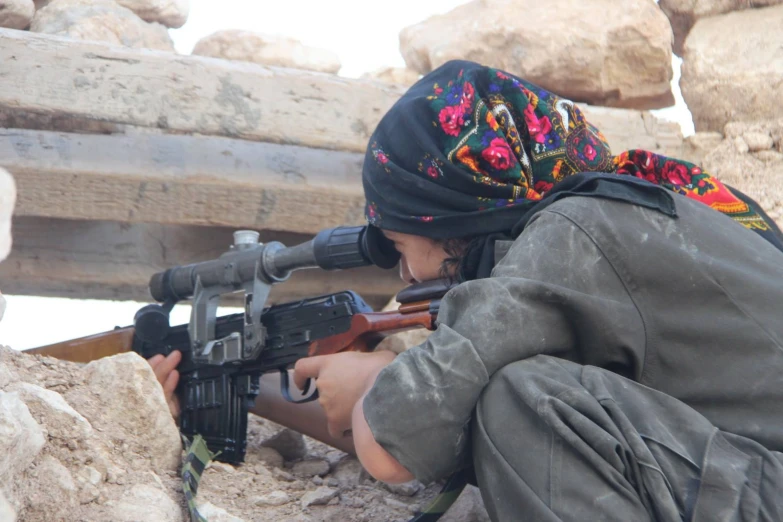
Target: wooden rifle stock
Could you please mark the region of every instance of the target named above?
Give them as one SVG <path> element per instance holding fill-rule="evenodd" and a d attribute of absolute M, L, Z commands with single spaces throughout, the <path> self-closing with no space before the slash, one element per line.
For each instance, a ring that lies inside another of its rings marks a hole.
<path fill-rule="evenodd" d="M 385 337 L 392 334 L 413 329 L 424 328 L 431 330 L 435 329 L 435 321 L 437 317 L 437 312 L 430 300 L 421 302 L 404 304 L 398 310 L 385 312 L 360 313 L 353 316 L 351 322 L 351 328 L 346 332 L 315 341 L 309 346 L 308 356 L 328 355 L 349 350 L 366 352 L 372 350 Z"/>
<path fill-rule="evenodd" d="M 44 355 L 72 362 L 85 363 L 109 356 L 131 351 L 134 334 L 134 327 L 125 327 L 102 333 L 66 341 L 24 351 L 23 353 Z"/>

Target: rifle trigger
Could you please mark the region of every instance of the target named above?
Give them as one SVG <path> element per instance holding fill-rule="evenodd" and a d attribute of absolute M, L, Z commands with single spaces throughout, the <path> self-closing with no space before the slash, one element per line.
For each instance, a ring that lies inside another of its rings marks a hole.
<path fill-rule="evenodd" d="M 309 395 L 308 395 L 312 386 L 312 379 L 307 379 L 303 393 L 303 394 L 308 396 L 298 400 L 292 397 L 289 390 L 289 375 L 287 370 L 283 368 L 280 369 L 281 379 L 281 393 L 287 401 L 295 404 L 299 404 L 313 401 L 319 398 L 318 390 L 316 389 Z"/>

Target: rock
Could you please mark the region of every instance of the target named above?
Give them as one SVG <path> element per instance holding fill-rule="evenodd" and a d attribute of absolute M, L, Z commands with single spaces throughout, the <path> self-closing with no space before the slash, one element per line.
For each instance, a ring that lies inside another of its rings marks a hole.
<path fill-rule="evenodd" d="M 750 131 L 743 134 L 742 137 L 747 145 L 750 152 L 755 152 L 769 150 L 773 148 L 774 142 L 772 138 L 768 133 Z"/>
<path fill-rule="evenodd" d="M 26 470 L 38 455 L 45 443 L 43 431 L 17 393 L 0 392 L 0 485 L 12 480 Z"/>
<path fill-rule="evenodd" d="M 276 478 L 285 482 L 292 482 L 297 479 L 290 473 L 279 468 L 272 468 L 272 475 Z"/>
<path fill-rule="evenodd" d="M 255 498 L 251 501 L 254 505 L 261 506 L 279 506 L 290 502 L 290 497 L 287 493 L 278 490 Z"/>
<path fill-rule="evenodd" d="M 292 469 L 292 473 L 296 476 L 304 478 L 310 478 L 316 476 L 323 476 L 330 472 L 330 468 L 329 464 L 326 460 L 320 459 L 310 459 L 295 463 Z"/>
<path fill-rule="evenodd" d="M 276 450 L 270 447 L 260 447 L 255 450 L 255 454 L 259 460 L 263 462 L 269 466 L 280 468 L 283 466 L 284 460 L 281 454 Z"/>
<path fill-rule="evenodd" d="M 353 457 L 348 457 L 337 464 L 333 473 L 332 472 L 332 477 L 338 481 L 341 487 L 352 487 L 360 484 L 368 475 L 358 460 Z"/>
<path fill-rule="evenodd" d="M 30 27 L 30 31 L 73 38 L 80 40 L 100 41 L 115 45 L 136 48 L 146 48 L 174 52 L 174 47 L 166 28 L 161 24 L 145 22 L 130 10 L 118 4 L 113 0 L 52 0 L 48 5 L 36 12 Z"/>
<path fill-rule="evenodd" d="M 192 54 L 230 60 L 251 62 L 263 65 L 283 67 L 335 74 L 339 71 L 341 64 L 337 55 L 327 50 L 307 46 L 294 39 L 237 30 L 222 30 L 214 33 L 202 39 L 195 45 Z"/>
<path fill-rule="evenodd" d="M 410 497 L 414 495 L 423 488 L 422 484 L 416 480 L 400 484 L 385 484 L 388 490 L 398 495 Z"/>
<path fill-rule="evenodd" d="M 447 511 L 441 519 L 441 522 L 490 522 L 490 518 L 485 507 L 478 488 L 468 485 L 463 491 L 453 505 Z"/>
<path fill-rule="evenodd" d="M 29 26 L 35 12 L 35 6 L 32 0 L 0 0 L 0 27 L 14 29 L 24 29 Z"/>
<path fill-rule="evenodd" d="M 766 163 L 777 163 L 783 161 L 783 154 L 772 150 L 762 150 L 752 155 L 756 158 Z"/>
<path fill-rule="evenodd" d="M 758 121 L 783 117 L 783 106 L 780 102 L 783 85 L 783 32 L 783 5 L 771 7 L 740 11 L 699 20 L 692 29 L 685 43 L 681 83 L 683 96 L 693 116 L 696 131 L 722 131 L 727 122 Z"/>
<path fill-rule="evenodd" d="M 671 43 L 672 33 L 668 19 L 652 0 L 595 0 L 588 2 L 574 2 L 570 0 L 553 0 L 549 2 L 536 2 L 529 0 L 474 0 L 451 11 L 406 28 L 400 34 L 400 48 L 408 68 L 424 74 L 450 60 L 464 59 L 505 70 L 573 101 L 601 105 L 644 109 L 659 108 L 675 105 L 670 83 L 673 76 Z"/>
<path fill-rule="evenodd" d="M 204 518 L 210 522 L 244 522 L 244 520 L 232 515 L 222 508 L 215 506 L 209 502 L 197 503 L 199 512 Z"/>
<path fill-rule="evenodd" d="M 302 496 L 301 503 L 302 507 L 306 508 L 312 505 L 324 505 L 326 504 L 338 495 L 338 490 L 324 486 L 320 486 L 314 491 L 309 491 Z"/>
<path fill-rule="evenodd" d="M 190 8 L 190 0 L 114 0 L 119 4 L 131 10 L 146 22 L 156 22 L 171 28 L 178 28 L 183 26 L 187 20 Z"/>
<path fill-rule="evenodd" d="M 384 497 L 384 503 L 388 506 L 397 509 L 409 510 L 410 505 L 396 499 L 388 497 Z"/>
<path fill-rule="evenodd" d="M 0 261 L 6 258 L 10 251 L 12 244 L 11 220 L 16 200 L 16 189 L 14 180 L 10 173 L 0 167 Z M 0 318 L 2 318 L 2 311 L 0 311 Z"/>
<path fill-rule="evenodd" d="M 724 138 L 721 132 L 698 132 L 684 139 L 684 151 L 679 157 L 684 160 L 691 162 L 698 165 L 702 164 L 705 157 L 722 143 Z"/>
<path fill-rule="evenodd" d="M 0 519 L 4 522 L 16 522 L 16 512 L 0 490 Z"/>
<path fill-rule="evenodd" d="M 148 363 L 134 351 L 93 361 L 84 367 L 85 386 L 67 392 L 65 398 L 76 410 L 81 411 L 94 428 L 112 432 L 115 436 L 128 444 L 129 452 L 144 456 L 155 469 L 176 471 L 181 463 L 181 440 L 178 428 L 170 414 L 162 389 Z M 107 405 L 107 408 L 96 408 L 91 405 L 97 402 Z"/>
<path fill-rule="evenodd" d="M 275 450 L 286 460 L 293 460 L 303 458 L 307 452 L 307 448 L 303 438 L 302 434 L 289 429 L 284 429 L 267 440 L 261 442 L 261 447 L 268 447 Z"/>
<path fill-rule="evenodd" d="M 118 502 L 110 504 L 111 512 L 111 518 L 106 518 L 115 522 L 138 522 L 144 520 L 160 522 L 184 522 L 183 513 L 178 504 L 163 491 L 157 487 L 144 484 L 137 484 L 125 492 Z"/>
<path fill-rule="evenodd" d="M 326 459 L 330 466 L 330 470 L 334 470 L 338 463 L 347 457 L 348 457 L 348 454 L 342 451 L 338 450 L 330 450 L 325 456 Z"/>
<path fill-rule="evenodd" d="M 25 403 L 33 416 L 46 429 L 48 437 L 70 441 L 74 441 L 80 444 L 85 444 L 94 431 L 88 421 L 68 404 L 60 394 L 29 383 L 20 382 L 9 387 L 8 391 L 15 391 Z"/>
<path fill-rule="evenodd" d="M 682 55 L 684 42 L 694 24 L 700 19 L 752 7 L 757 8 L 783 3 L 783 0 L 660 0 L 659 5 L 670 21 L 673 31 L 673 50 L 678 55 Z"/>
<path fill-rule="evenodd" d="M 721 144 L 706 156 L 702 165 L 709 172 L 725 183 L 738 189 L 757 201 L 767 213 L 779 226 L 783 226 L 783 169 L 778 161 L 773 160 L 775 156 L 783 158 L 783 117 L 777 120 L 762 121 L 753 123 L 733 122 L 725 126 L 726 137 Z M 773 150 L 764 150 L 753 153 L 745 141 L 746 137 L 755 135 L 770 136 L 773 142 Z M 738 147 L 737 143 L 746 145 Z"/>
<path fill-rule="evenodd" d="M 236 471 L 234 467 L 229 464 L 214 460 L 209 463 L 207 469 L 213 470 L 217 472 L 228 473 L 233 473 Z"/>
<path fill-rule="evenodd" d="M 421 77 L 421 74 L 409 68 L 391 67 L 384 67 L 364 74 L 360 77 L 363 79 L 368 79 L 377 80 L 386 83 L 401 85 L 406 86 L 410 86 L 417 82 Z"/>

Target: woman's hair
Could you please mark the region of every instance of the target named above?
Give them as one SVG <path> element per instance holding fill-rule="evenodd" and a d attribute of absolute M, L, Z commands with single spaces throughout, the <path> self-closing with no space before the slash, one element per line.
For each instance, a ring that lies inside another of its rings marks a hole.
<path fill-rule="evenodd" d="M 472 279 L 475 271 L 475 259 L 484 246 L 486 239 L 486 235 L 478 235 L 459 238 L 436 240 L 435 243 L 443 248 L 448 257 L 442 263 L 440 269 L 440 276 L 452 282 L 460 283 Z"/>

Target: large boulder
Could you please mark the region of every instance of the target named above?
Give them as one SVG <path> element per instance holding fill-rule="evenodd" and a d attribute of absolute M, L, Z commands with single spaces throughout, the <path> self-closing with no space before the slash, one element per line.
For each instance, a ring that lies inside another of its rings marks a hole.
<path fill-rule="evenodd" d="M 739 122 L 726 124 L 724 141 L 705 156 L 703 164 L 705 169 L 722 181 L 737 188 L 756 200 L 774 221 L 783 229 L 783 116 L 779 119 L 749 123 Z"/>
<path fill-rule="evenodd" d="M 190 8 L 190 0 L 114 0 L 119 4 L 131 10 L 144 20 L 148 22 L 156 22 L 172 28 L 178 28 L 183 26 L 187 20 Z"/>
<path fill-rule="evenodd" d="M 360 77 L 363 79 L 369 79 L 397 85 L 410 86 L 417 82 L 422 75 L 417 72 L 409 68 L 393 67 L 384 67 L 364 74 Z"/>
<path fill-rule="evenodd" d="M 688 34 L 693 26 L 699 19 L 744 9 L 770 6 L 783 3 L 783 0 L 659 0 L 660 7 L 668 17 L 672 25 L 674 40 L 673 49 L 676 54 L 681 56 L 683 51 L 683 45 Z"/>
<path fill-rule="evenodd" d="M 15 29 L 24 29 L 29 26 L 35 11 L 35 6 L 32 0 L 0 0 L 0 27 Z"/>
<path fill-rule="evenodd" d="M 335 74 L 339 71 L 341 64 L 338 56 L 331 51 L 307 46 L 295 39 L 238 30 L 222 30 L 201 39 L 195 46 L 191 54 L 231 60 L 251 62 L 263 65 L 283 67 Z"/>
<path fill-rule="evenodd" d="M 783 5 L 771 7 L 740 11 L 698 20 L 686 40 L 681 83 L 683 96 L 693 116 L 695 126 L 698 131 L 723 131 L 723 126 L 729 122 L 775 119 L 783 115 L 782 93 L 783 85 Z"/>
<path fill-rule="evenodd" d="M 81 40 L 98 41 L 116 45 L 134 48 L 147 48 L 174 52 L 173 44 L 165 26 L 157 23 L 147 23 L 133 12 L 112 0 L 53 0 L 35 13 L 29 31 L 68 37 Z"/>
<path fill-rule="evenodd" d="M 465 59 L 506 70 L 571 100 L 599 105 L 646 109 L 667 107 L 675 104 L 670 83 L 672 76 L 672 33 L 668 19 L 652 0 L 593 0 L 589 2 L 575 2 L 571 0 L 552 0 L 548 2 L 529 0 L 475 0 L 451 11 L 405 29 L 400 33 L 400 47 L 407 66 L 423 74 L 452 59 Z"/>

